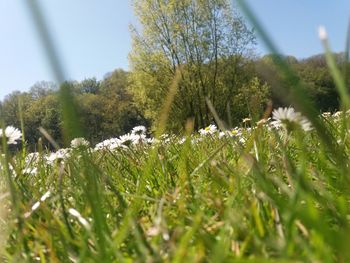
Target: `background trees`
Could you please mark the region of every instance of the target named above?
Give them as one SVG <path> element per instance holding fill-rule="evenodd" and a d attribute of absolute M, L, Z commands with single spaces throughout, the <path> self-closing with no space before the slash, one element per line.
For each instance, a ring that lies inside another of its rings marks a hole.
<path fill-rule="evenodd" d="M 252 32 L 245 24 L 242 18 L 235 11 L 227 0 L 134 0 L 135 12 L 142 26 L 141 30 L 133 29 L 133 49 L 130 55 L 131 67 L 131 89 L 135 96 L 136 101 L 146 116 L 156 122 L 160 106 L 177 71 L 179 71 L 181 76 L 178 85 L 178 91 L 170 117 L 170 128 L 181 128 L 186 118 L 194 118 L 196 127 L 206 126 L 212 122 L 213 118 L 206 103 L 206 99 L 210 100 L 221 117 L 228 122 L 231 115 L 227 111 L 234 108 L 233 102 L 239 88 L 246 83 L 246 65 L 248 61 L 247 57 L 254 42 L 254 36 Z"/>
<path fill-rule="evenodd" d="M 303 59 L 299 60 L 291 56 L 286 56 L 285 59 L 289 65 L 297 74 L 301 80 L 305 83 L 308 88 L 308 92 L 310 96 L 321 111 L 334 111 L 338 109 L 339 105 L 339 97 L 334 82 L 327 66 L 327 64 L 323 55 L 316 55 Z M 260 80 L 267 83 L 270 86 L 271 98 L 275 107 L 280 106 L 289 106 L 288 98 L 283 94 L 281 92 L 281 86 L 290 84 L 283 81 L 279 74 L 278 70 L 274 64 L 272 59 L 273 55 L 265 55 L 265 56 L 254 61 L 255 67 L 255 71 Z M 340 68 L 344 68 L 345 62 L 343 53 L 335 53 L 334 56 L 336 57 L 337 63 Z"/>
<path fill-rule="evenodd" d="M 152 78 L 144 83 L 151 89 L 147 91 L 149 96 L 138 96 L 136 101 L 134 93 L 130 92 L 130 88 L 135 88 L 135 84 L 129 81 L 142 81 L 130 73 L 119 69 L 107 74 L 103 80 L 98 81 L 94 78 L 71 82 L 77 103 L 79 107 L 82 125 L 86 128 L 86 136 L 89 141 L 96 143 L 104 139 L 127 133 L 136 125 L 144 125 L 149 126 L 153 123 L 143 115 L 158 117 L 162 97 L 157 100 L 156 96 L 162 96 L 157 83 L 162 84 L 162 77 L 155 74 L 159 79 Z M 279 93 L 281 85 L 289 85 L 282 81 L 272 61 L 271 55 L 267 55 L 261 58 L 250 59 L 241 57 L 243 67 L 237 67 L 238 76 L 234 75 L 229 67 L 222 66 L 214 96 L 222 117 L 229 112 L 234 123 L 227 122 L 233 125 L 249 116 L 259 119 L 268 99 L 272 100 L 274 106 L 290 106 L 284 99 L 285 95 Z M 49 82 L 38 82 L 31 87 L 28 92 L 20 92 L 16 91 L 10 94 L 0 103 L 2 115 L 6 124 L 20 127 L 19 107 L 18 103 L 21 98 L 26 139 L 29 145 L 34 146 L 41 135 L 38 128 L 43 126 L 60 145 L 62 142 L 60 105 L 56 85 Z M 339 106 L 339 98 L 333 80 L 329 74 L 323 56 L 319 55 L 300 60 L 293 57 L 286 57 L 287 61 L 309 88 L 309 93 L 322 111 L 336 111 Z M 178 108 L 185 101 L 191 103 L 188 93 L 178 93 L 178 99 L 171 116 L 175 123 L 173 127 L 179 127 L 186 120 L 183 115 L 185 111 Z M 222 84 L 230 81 L 242 84 L 235 89 L 233 94 L 225 95 L 226 90 L 222 91 L 226 86 Z M 184 79 L 189 78 L 190 71 L 183 69 Z M 341 54 L 335 54 L 338 58 L 338 65 L 342 66 Z M 220 102 L 223 106 L 228 102 L 232 103 L 225 109 L 220 107 Z M 194 112 L 197 108 L 195 98 L 192 104 Z M 208 65 L 204 64 L 201 69 L 206 70 Z M 208 110 L 204 103 L 202 110 Z M 168 87 L 163 85 L 164 93 Z M 194 89 L 192 96 L 197 97 Z M 146 106 L 142 103 L 152 103 Z M 143 88 L 139 92 L 146 92 Z M 140 71 L 138 74 L 147 74 Z M 182 79 L 181 86 L 185 83 Z"/>
<path fill-rule="evenodd" d="M 135 125 L 148 125 L 147 121 L 139 111 L 134 103 L 133 98 L 127 88 L 127 77 L 128 73 L 122 70 L 117 70 L 108 74 L 102 81 L 98 81 L 94 78 L 71 82 L 81 118 L 81 123 L 85 130 L 85 137 L 92 143 L 96 143 L 107 138 L 128 133 Z M 40 137 L 43 137 L 38 128 L 43 127 L 55 140 L 58 144 L 63 145 L 63 138 L 61 129 L 62 125 L 59 96 L 56 85 L 48 82 L 38 82 L 27 92 L 14 92 L 5 97 L 1 105 L 1 111 L 6 124 L 20 127 L 19 102 L 21 99 L 25 134 L 28 144 L 34 147 Z M 50 146 L 44 139 L 44 143 L 50 147 Z"/>

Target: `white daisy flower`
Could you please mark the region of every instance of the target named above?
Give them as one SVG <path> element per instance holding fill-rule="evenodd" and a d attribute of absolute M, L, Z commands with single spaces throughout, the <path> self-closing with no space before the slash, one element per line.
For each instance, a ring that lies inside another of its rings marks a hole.
<path fill-rule="evenodd" d="M 76 138 L 72 140 L 71 143 L 71 148 L 87 147 L 89 147 L 90 143 L 84 138 Z"/>
<path fill-rule="evenodd" d="M 221 131 L 221 133 L 220 131 L 218 136 L 220 139 L 226 136 L 226 132 L 225 131 Z"/>
<path fill-rule="evenodd" d="M 293 130 L 296 127 L 301 127 L 303 130 L 308 131 L 312 130 L 312 126 L 310 122 L 303 116 L 302 117 L 301 113 L 295 111 L 293 107 L 285 108 L 287 107 L 283 108 L 281 107 L 277 109 L 276 109 L 272 112 L 274 121 L 271 122 L 271 125 L 276 128 L 284 127 L 285 128 L 289 131 Z"/>
<path fill-rule="evenodd" d="M 147 138 L 146 140 L 148 144 L 155 144 L 160 143 L 160 140 L 153 137 L 151 138 Z"/>
<path fill-rule="evenodd" d="M 333 116 L 333 117 L 337 118 L 341 116 L 342 112 L 343 111 L 338 111 L 334 113 Z"/>
<path fill-rule="evenodd" d="M 46 160 L 48 164 L 52 165 L 57 161 L 62 161 L 68 159 L 70 156 L 70 149 L 67 149 L 63 148 L 65 149 L 60 149 L 55 152 L 56 153 L 51 153 L 50 155 L 46 156 Z"/>
<path fill-rule="evenodd" d="M 131 133 L 133 134 L 142 135 L 140 134 L 145 134 L 147 130 L 145 126 L 139 125 L 141 126 L 137 126 L 132 129 Z"/>
<path fill-rule="evenodd" d="M 119 137 L 121 145 L 126 146 L 135 145 L 145 142 L 143 143 L 147 143 L 147 139 L 145 134 L 139 134 L 130 133 L 123 135 Z"/>
<path fill-rule="evenodd" d="M 182 145 L 183 144 L 185 143 L 186 139 L 186 137 L 181 137 L 183 138 L 179 138 L 178 144 Z"/>
<path fill-rule="evenodd" d="M 34 175 L 38 173 L 38 168 L 36 167 L 26 167 L 28 168 L 24 168 L 22 171 L 23 175 L 24 174 Z"/>
<path fill-rule="evenodd" d="M 172 139 L 172 138 L 169 134 L 165 133 L 161 135 L 160 138 L 161 143 L 166 144 L 170 143 Z"/>
<path fill-rule="evenodd" d="M 22 135 L 21 131 L 18 129 L 12 126 L 7 126 L 9 127 L 6 127 L 4 132 L 3 131 L 3 129 L 0 129 L 0 138 L 4 135 L 2 134 L 5 133 L 5 137 L 7 138 L 7 144 L 17 144 L 17 142 L 16 141 L 21 139 Z"/>
<path fill-rule="evenodd" d="M 207 127 L 203 129 L 200 129 L 199 132 L 201 135 L 211 135 L 217 132 L 218 129 L 217 128 L 215 125 L 212 124 Z"/>
<path fill-rule="evenodd" d="M 323 112 L 322 115 L 322 117 L 327 118 L 331 117 L 331 112 Z"/>
<path fill-rule="evenodd" d="M 94 149 L 96 151 L 105 149 L 112 150 L 116 149 L 116 148 L 120 147 L 121 143 L 119 139 L 117 138 L 112 138 L 110 139 L 104 140 L 104 141 L 97 144 L 96 145 Z"/>

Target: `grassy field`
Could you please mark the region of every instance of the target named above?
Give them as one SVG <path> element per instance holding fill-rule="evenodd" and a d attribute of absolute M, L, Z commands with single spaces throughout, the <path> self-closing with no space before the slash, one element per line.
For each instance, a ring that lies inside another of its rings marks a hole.
<path fill-rule="evenodd" d="M 275 62 L 285 80 L 292 84 L 285 93 L 305 116 L 291 109 L 278 109 L 258 122 L 246 118 L 238 128 L 223 131 L 212 125 L 196 133 L 189 122 L 186 137 L 162 133 L 173 98 L 172 87 L 165 101 L 160 127 L 154 139 L 143 127 L 136 127 L 129 134 L 93 145 L 80 138 L 74 140 L 69 148 L 49 152 L 39 142 L 35 153 L 26 152 L 24 139 L 20 131 L 12 127 L 1 130 L 0 209 L 0 262 L 350 262 L 349 236 L 350 210 L 350 171 L 349 152 L 350 142 L 349 119 L 350 98 L 344 80 L 330 52 L 325 30 L 320 35 L 325 46 L 327 61 L 341 99 L 342 112 L 320 114 L 307 97 L 305 88 L 281 57 L 276 56 Z M 33 19 L 36 23 L 57 80 L 61 84 L 64 77 L 53 43 L 37 6 L 32 4 Z M 64 85 L 60 89 L 65 134 L 74 134 L 79 130 L 71 95 Z M 280 54 L 243 1 L 239 1 L 243 11 L 271 52 Z M 23 139 L 18 151 L 11 150 L 11 145 Z"/>
<path fill-rule="evenodd" d="M 3 140 L 1 178 L 1 219 L 0 226 L 2 261 L 33 262 L 204 262 L 349 262 L 350 253 L 347 247 L 349 240 L 349 157 L 350 133 L 343 127 L 349 116 L 345 113 L 325 113 L 318 117 L 335 141 L 331 148 L 326 145 L 309 122 L 292 108 L 275 110 L 272 118 L 255 123 L 246 119 L 242 127 L 221 133 L 214 125 L 183 137 L 164 134 L 157 139 L 150 138 L 143 127 L 135 127 L 130 134 L 105 141 L 92 147 L 83 139 L 75 139 L 70 148 L 49 152 L 39 147 L 38 152 L 29 154 L 25 150 L 13 155 L 6 150 L 6 143 L 10 141 L 10 134 Z"/>

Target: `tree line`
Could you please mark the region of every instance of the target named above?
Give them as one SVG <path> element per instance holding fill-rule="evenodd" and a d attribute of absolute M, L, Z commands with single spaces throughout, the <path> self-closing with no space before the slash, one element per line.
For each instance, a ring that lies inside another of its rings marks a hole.
<path fill-rule="evenodd" d="M 82 126 L 86 128 L 85 134 L 90 142 L 95 143 L 107 138 L 127 133 L 136 125 L 145 125 L 151 128 L 154 121 L 150 116 L 159 114 L 161 105 L 152 111 L 141 106 L 130 88 L 133 84 L 130 72 L 119 69 L 106 75 L 104 79 L 99 81 L 94 78 L 69 82 L 76 100 L 81 118 Z M 19 109 L 21 109 L 27 143 L 33 146 L 42 135 L 38 128 L 43 127 L 59 144 L 63 142 L 61 130 L 62 122 L 60 111 L 60 104 L 57 84 L 43 81 L 35 84 L 26 92 L 15 91 L 5 97 L 1 104 L 2 117 L 7 125 L 21 126 L 21 117 Z M 244 72 L 246 80 L 235 92 L 231 101 L 232 105 L 228 112 L 223 112 L 232 118 L 227 122 L 232 126 L 239 125 L 243 118 L 256 114 L 257 118 L 261 117 L 267 102 L 271 100 L 274 106 L 289 106 L 283 95 L 278 93 L 281 85 L 288 85 L 280 79 L 278 72 L 273 63 L 271 54 L 257 59 L 252 59 L 245 62 L 246 68 Z M 336 111 L 339 106 L 339 98 L 333 81 L 322 54 L 305 59 L 299 60 L 293 57 L 286 57 L 290 65 L 297 73 L 301 80 L 307 83 L 309 88 L 309 93 L 321 111 Z M 181 131 L 186 120 L 182 115 L 176 117 L 172 116 L 170 130 L 177 126 Z M 215 101 L 215 108 L 218 104 L 224 110 L 226 100 Z M 209 124 L 215 121 L 211 113 L 209 113 Z M 341 57 L 341 53 L 335 55 Z"/>
<path fill-rule="evenodd" d="M 72 81 L 65 83 L 69 85 L 74 96 L 75 101 L 78 107 L 78 113 L 80 117 L 81 125 L 85 129 L 84 133 L 91 143 L 96 143 L 107 138 L 126 133 L 136 125 L 149 125 L 148 121 L 144 118 L 142 112 L 134 105 L 133 97 L 127 89 L 127 78 L 129 73 L 123 70 L 115 70 L 99 82 L 94 78 L 86 79 L 82 81 Z M 59 89 L 57 85 L 51 82 L 42 81 L 35 84 L 26 92 L 15 91 L 5 97 L 1 104 L 1 108 L 2 116 L 6 124 L 21 127 L 21 116 L 24 123 L 24 128 L 26 140 L 29 145 L 35 145 L 39 138 L 43 137 L 38 128 L 43 127 L 59 145 L 63 145 L 63 137 L 61 128 L 63 123 L 61 118 Z M 22 116 L 20 113 L 21 108 Z"/>

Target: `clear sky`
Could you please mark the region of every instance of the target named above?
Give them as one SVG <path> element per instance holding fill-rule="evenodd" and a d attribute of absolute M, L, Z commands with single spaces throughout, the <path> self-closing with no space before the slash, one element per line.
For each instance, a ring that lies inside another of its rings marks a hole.
<path fill-rule="evenodd" d="M 92 77 L 100 79 L 107 73 L 117 68 L 129 69 L 127 56 L 131 46 L 129 24 L 136 22 L 131 5 L 129 0 L 38 0 L 44 11 L 62 61 L 69 78 L 76 80 Z M 283 53 L 301 58 L 323 52 L 317 34 L 318 25 L 325 25 L 329 34 L 334 51 L 340 51 L 344 49 L 345 37 L 350 11 L 350 2 L 345 0 L 247 0 L 267 30 L 280 48 Z M 0 0 L 0 99 L 14 90 L 28 90 L 35 82 L 43 80 L 54 80 L 52 75 L 24 1 L 30 0 Z M 257 48 L 257 54 L 266 54 L 263 44 L 259 42 Z"/>

